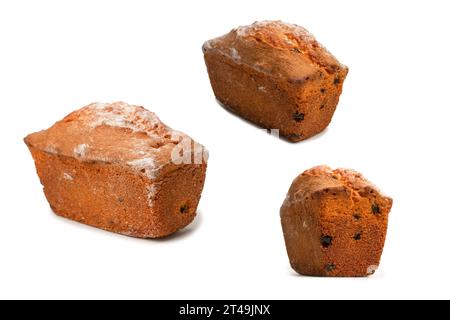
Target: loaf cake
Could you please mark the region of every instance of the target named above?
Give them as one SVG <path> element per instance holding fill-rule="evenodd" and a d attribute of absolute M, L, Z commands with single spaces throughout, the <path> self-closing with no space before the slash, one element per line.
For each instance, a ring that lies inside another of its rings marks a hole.
<path fill-rule="evenodd" d="M 204 56 L 213 90 L 217 99 L 228 109 L 246 119 L 266 129 L 278 129 L 281 135 L 294 142 L 304 140 L 321 132 L 328 126 L 336 109 L 348 68 L 342 64 L 329 52 L 306 30 L 299 26 L 278 21 L 262 21 L 248 26 L 240 27 L 221 37 L 207 41 L 203 46 Z"/>
<path fill-rule="evenodd" d="M 184 134 L 171 129 L 159 120 L 155 114 L 141 107 L 119 102 L 111 104 L 94 103 L 70 114 L 47 130 L 31 134 L 24 139 L 31 153 L 48 202 L 55 213 L 63 217 L 116 233 L 139 238 L 157 238 L 169 235 L 186 226 L 194 219 L 205 180 L 206 166 L 206 152 L 204 148 Z"/>
<path fill-rule="evenodd" d="M 392 199 L 384 195 L 360 174 L 352 170 L 346 169 L 333 170 L 326 166 L 319 166 L 306 171 L 295 179 L 281 209 L 281 220 L 287 251 L 292 268 L 297 272 L 304 275 L 339 277 L 361 277 L 373 274 L 378 266 L 384 245 L 388 221 L 388 217 L 392 204 Z"/>

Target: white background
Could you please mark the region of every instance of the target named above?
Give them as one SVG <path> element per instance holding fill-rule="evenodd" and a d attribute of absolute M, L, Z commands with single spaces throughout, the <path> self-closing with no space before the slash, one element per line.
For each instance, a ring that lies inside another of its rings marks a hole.
<path fill-rule="evenodd" d="M 151 298 L 155 299 L 242 298 L 293 299 L 308 298 L 449 298 L 450 272 L 448 225 L 450 221 L 448 150 L 450 111 L 449 98 L 449 1 L 231 1 L 26 1 L 0 1 L 0 97 L 1 119 L 0 298 Z M 140 240 L 112 234 L 65 220 L 52 214 L 45 199 L 30 155 L 22 140 L 25 135 L 48 127 L 71 111 L 94 101 L 112 102 L 118 100 L 146 106 L 172 127 L 186 132 L 209 148 L 211 155 L 207 178 L 197 220 L 185 230 L 165 240 Z M 204 41 L 230 31 L 233 27 L 265 19 L 280 19 L 306 27 L 350 69 L 341 100 L 332 123 L 324 133 L 305 142 L 293 144 L 278 140 L 228 113 L 215 102 L 200 49 Z M 285 250 L 278 210 L 292 181 L 303 170 L 318 164 L 358 169 L 394 199 L 387 240 L 379 271 L 374 276 L 364 279 L 328 279 L 297 276 L 290 268 Z"/>

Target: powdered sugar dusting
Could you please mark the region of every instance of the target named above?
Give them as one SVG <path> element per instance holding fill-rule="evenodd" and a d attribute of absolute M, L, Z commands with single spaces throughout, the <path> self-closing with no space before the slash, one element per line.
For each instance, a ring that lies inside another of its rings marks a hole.
<path fill-rule="evenodd" d="M 298 37 L 299 37 L 305 40 L 315 40 L 314 36 L 308 31 L 304 28 L 300 26 L 293 24 L 287 23 L 280 21 L 274 21 L 266 20 L 264 21 L 259 21 L 247 26 L 242 26 L 238 27 L 235 31 L 238 37 L 245 37 L 256 33 L 262 29 L 270 27 L 287 33 L 291 33 Z M 289 43 L 294 43 L 286 36 L 285 41 Z"/>
<path fill-rule="evenodd" d="M 202 47 L 202 51 L 205 52 L 208 50 L 212 49 L 212 46 L 215 41 L 214 39 L 210 40 L 209 40 L 204 43 Z"/>
<path fill-rule="evenodd" d="M 78 157 L 85 157 L 86 155 L 86 153 L 89 147 L 87 144 L 81 144 L 74 148 L 74 149 L 73 153 Z"/>
<path fill-rule="evenodd" d="M 77 111 L 78 120 L 84 122 L 86 126 L 95 129 L 102 126 L 107 126 L 111 127 L 128 129 L 135 133 L 144 133 L 155 141 L 157 145 L 161 146 L 170 141 L 170 128 L 166 127 L 154 113 L 147 110 L 142 107 L 128 104 L 124 102 L 116 102 L 111 104 L 103 103 L 93 103 Z"/>
<path fill-rule="evenodd" d="M 50 145 L 46 147 L 44 151 L 48 152 L 49 153 L 54 154 L 58 153 L 58 151 L 56 147 L 52 145 Z"/>
<path fill-rule="evenodd" d="M 136 154 L 140 151 L 147 151 L 140 156 L 145 157 L 150 149 L 154 151 L 170 143 L 176 144 L 177 142 L 172 139 L 172 129 L 166 126 L 154 113 L 147 110 L 142 107 L 128 104 L 124 102 L 116 102 L 114 103 L 93 103 L 79 110 L 65 118 L 66 122 L 74 121 L 81 122 L 83 126 L 89 130 L 95 130 L 101 127 L 128 129 L 131 133 L 144 134 L 151 139 L 149 140 L 144 139 L 143 136 L 135 136 L 140 139 L 134 139 L 130 136 L 130 140 L 137 140 L 136 144 L 143 142 L 139 147 L 135 149 Z M 83 144 L 75 148 L 74 153 L 80 157 L 84 157 L 87 148 Z"/>
<path fill-rule="evenodd" d="M 303 39 L 304 40 L 312 41 L 316 41 L 315 37 L 307 30 L 304 28 L 300 26 L 293 24 L 280 22 L 280 21 L 275 22 L 285 28 L 290 32 L 291 32 L 298 37 Z"/>
<path fill-rule="evenodd" d="M 334 73 L 340 68 L 347 68 L 338 62 L 336 58 L 324 47 L 320 44 L 310 32 L 304 28 L 295 24 L 285 23 L 281 21 L 260 21 L 247 26 L 242 26 L 234 30 L 236 36 L 236 40 L 245 43 L 250 39 L 256 40 L 267 44 L 275 48 L 285 50 L 289 50 L 293 56 L 300 55 L 309 60 L 312 64 L 324 69 L 328 73 Z"/>
<path fill-rule="evenodd" d="M 150 184 L 152 185 L 147 186 L 148 196 L 148 205 L 149 207 L 153 207 L 155 197 L 157 193 L 157 188 L 155 184 Z"/>
<path fill-rule="evenodd" d="M 158 117 L 152 112 L 140 107 L 121 102 L 109 104 L 101 103 L 95 103 L 85 107 L 93 111 L 93 118 L 91 123 L 91 127 L 96 127 L 104 125 L 114 127 L 128 128 L 135 132 L 144 132 L 149 133 L 160 125 L 162 124 Z"/>
<path fill-rule="evenodd" d="M 267 26 L 275 23 L 275 21 L 272 21 L 266 20 L 264 21 L 258 21 L 253 23 L 253 24 L 245 26 L 240 26 L 234 30 L 236 33 L 238 37 L 245 37 L 259 30 L 259 29 L 267 27 Z"/>
<path fill-rule="evenodd" d="M 290 39 L 287 35 L 284 35 L 284 41 L 287 45 L 292 46 L 296 45 L 295 44 L 295 42 Z"/>
<path fill-rule="evenodd" d="M 154 159 L 149 157 L 147 158 L 138 159 L 131 161 L 130 160 L 127 164 L 134 168 L 135 170 L 139 171 L 144 174 L 150 179 L 155 179 L 156 177 L 157 172 L 160 168 L 156 166 Z"/>
<path fill-rule="evenodd" d="M 54 130 L 56 134 L 50 136 L 50 141 L 43 143 L 42 149 L 49 152 L 76 158 L 82 161 L 93 161 L 108 164 L 117 164 L 125 166 L 142 176 L 153 182 L 164 172 L 164 168 L 171 164 L 171 152 L 179 143 L 183 144 L 185 140 L 193 142 L 186 134 L 172 129 L 161 122 L 155 114 L 139 106 L 130 105 L 122 102 L 114 103 L 94 103 L 73 112 L 57 123 L 50 130 Z M 70 175 L 61 173 L 61 179 L 70 180 Z M 67 139 L 60 139 L 61 136 L 67 136 Z M 66 135 L 72 131 L 72 136 Z"/>
<path fill-rule="evenodd" d="M 66 173 L 64 173 L 63 176 L 64 179 L 69 181 L 73 181 L 74 180 L 72 176 L 70 174 Z"/>
<path fill-rule="evenodd" d="M 230 57 L 235 61 L 240 61 L 241 59 L 241 58 L 238 52 L 235 48 L 230 48 Z"/>

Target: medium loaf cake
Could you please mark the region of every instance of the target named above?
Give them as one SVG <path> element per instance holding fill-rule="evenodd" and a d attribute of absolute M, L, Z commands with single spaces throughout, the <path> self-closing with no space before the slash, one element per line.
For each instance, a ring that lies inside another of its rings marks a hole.
<path fill-rule="evenodd" d="M 330 122 L 337 106 L 348 68 L 342 64 L 329 52 L 305 29 L 299 26 L 278 21 L 262 21 L 248 26 L 240 27 L 221 37 L 207 41 L 203 46 L 204 56 L 213 90 L 217 99 L 228 109 L 262 127 L 269 129 L 278 129 L 281 135 L 294 142 L 306 139 L 324 130 Z"/>
<path fill-rule="evenodd" d="M 292 268 L 297 272 L 304 275 L 323 276 L 337 276 L 358 277 L 372 275 L 378 267 L 384 245 L 388 221 L 388 217 L 392 204 L 392 199 L 384 195 L 360 174 L 352 170 L 344 169 L 333 170 L 325 166 L 319 166 L 306 171 L 295 179 L 289 191 L 281 210 L 281 219 L 287 251 Z"/>
<path fill-rule="evenodd" d="M 38 174 L 48 201 L 56 214 L 82 223 L 120 234 L 143 238 L 155 238 L 167 236 L 186 226 L 194 219 L 205 180 L 206 166 L 206 154 L 204 148 L 184 134 L 169 128 L 153 113 L 141 107 L 119 102 L 111 104 L 94 103 L 70 114 L 47 130 L 31 134 L 24 139 L 34 159 Z"/>

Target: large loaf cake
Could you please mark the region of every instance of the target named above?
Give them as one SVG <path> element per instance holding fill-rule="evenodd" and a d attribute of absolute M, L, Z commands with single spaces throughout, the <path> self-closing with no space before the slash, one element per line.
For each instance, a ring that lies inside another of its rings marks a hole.
<path fill-rule="evenodd" d="M 392 199 L 384 195 L 371 183 L 360 174 L 352 170 L 344 169 L 333 170 L 325 166 L 319 166 L 306 171 L 295 179 L 289 191 L 281 210 L 281 220 L 288 254 L 292 268 L 300 274 L 318 276 L 365 276 L 373 274 L 378 266 L 384 245 L 387 228 L 388 217 L 392 204 Z"/>
<path fill-rule="evenodd" d="M 161 122 L 155 114 L 141 107 L 120 102 L 109 104 L 94 103 L 70 114 L 47 130 L 31 134 L 24 139 L 35 161 L 38 174 L 48 201 L 56 214 L 79 222 L 106 230 L 134 237 L 149 238 L 163 237 L 173 233 L 187 225 L 194 219 L 205 180 L 206 166 L 206 154 L 204 148 L 182 133 L 172 130 Z"/>
<path fill-rule="evenodd" d="M 203 46 L 204 56 L 213 90 L 218 100 L 230 110 L 262 127 L 269 129 L 278 129 L 281 135 L 292 141 L 304 140 L 324 130 L 330 122 L 336 108 L 348 70 L 306 30 L 300 26 L 274 21 L 262 21 L 244 27 L 240 27 L 221 37 L 207 41 Z"/>

